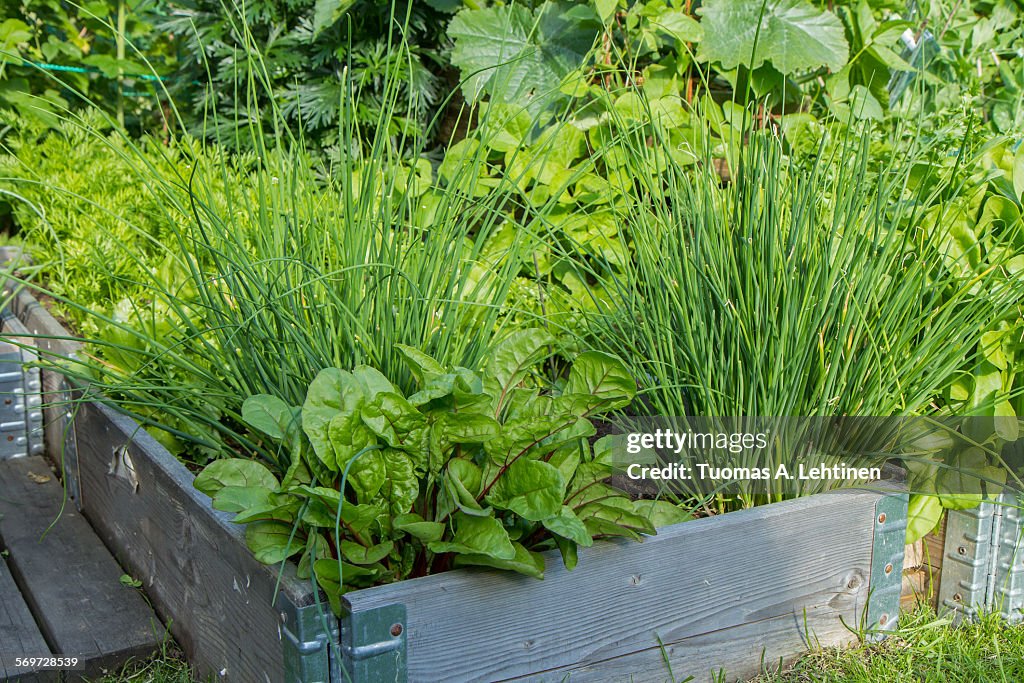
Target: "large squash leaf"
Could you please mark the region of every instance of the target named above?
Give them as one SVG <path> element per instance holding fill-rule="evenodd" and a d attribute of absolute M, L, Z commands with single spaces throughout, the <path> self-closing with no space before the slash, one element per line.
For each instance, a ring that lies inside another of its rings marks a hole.
<path fill-rule="evenodd" d="M 733 69 L 740 65 L 755 69 L 768 61 L 783 74 L 826 66 L 836 72 L 847 63 L 849 48 L 841 21 L 831 12 L 819 10 L 806 0 L 732 0 L 705 0 L 702 7 L 704 38 L 699 47 L 698 59 L 720 63 L 725 70 Z"/>
<path fill-rule="evenodd" d="M 581 12 L 571 12 L 573 5 L 563 2 L 546 2 L 532 12 L 523 6 L 515 5 L 463 10 L 454 17 L 448 28 L 448 35 L 453 40 L 452 63 L 461 70 L 467 99 L 478 100 L 485 94 L 500 102 L 516 102 L 535 114 L 559 96 L 559 85 L 564 78 L 582 65 L 597 36 L 600 26 L 595 14 L 593 23 L 580 18 Z"/>

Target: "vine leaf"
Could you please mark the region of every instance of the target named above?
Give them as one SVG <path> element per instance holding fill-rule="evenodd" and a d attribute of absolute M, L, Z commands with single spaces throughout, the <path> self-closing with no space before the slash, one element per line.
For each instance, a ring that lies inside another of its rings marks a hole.
<path fill-rule="evenodd" d="M 764 4 L 759 0 L 707 0 L 700 11 L 706 39 L 699 44 L 698 60 L 719 62 L 726 71 L 742 65 L 755 70 L 767 61 L 784 74 L 826 66 L 836 72 L 847 63 L 849 48 L 841 21 L 831 12 L 819 10 L 806 0 L 769 0 Z"/>
<path fill-rule="evenodd" d="M 454 17 L 448 28 L 448 35 L 454 42 L 451 62 L 460 69 L 465 82 L 463 86 L 467 99 L 478 100 L 486 93 L 495 101 L 520 103 L 532 113 L 538 113 L 560 94 L 558 88 L 563 79 L 581 66 L 594 43 L 600 26 L 595 14 L 592 22 L 582 18 L 580 13 L 571 13 L 572 5 L 564 2 L 547 2 L 532 12 L 521 5 L 500 6 L 463 10 Z"/>

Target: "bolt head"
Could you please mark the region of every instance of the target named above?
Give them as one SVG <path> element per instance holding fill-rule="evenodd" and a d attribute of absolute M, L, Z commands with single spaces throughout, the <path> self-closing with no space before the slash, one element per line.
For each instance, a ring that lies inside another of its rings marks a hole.
<path fill-rule="evenodd" d="M 397 623 L 390 626 L 390 634 L 394 637 L 400 636 L 403 632 L 403 626 Z"/>

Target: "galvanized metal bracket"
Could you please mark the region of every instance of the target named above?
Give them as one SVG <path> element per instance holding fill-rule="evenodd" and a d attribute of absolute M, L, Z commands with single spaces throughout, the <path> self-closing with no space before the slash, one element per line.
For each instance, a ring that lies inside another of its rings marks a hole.
<path fill-rule="evenodd" d="M 938 598 L 939 605 L 953 610 L 958 618 L 962 616 L 973 617 L 988 604 L 987 592 L 990 571 L 994 556 L 993 545 L 996 511 L 996 506 L 989 503 L 984 503 L 973 509 L 950 511 L 948 515 Z"/>
<path fill-rule="evenodd" d="M 1024 619 L 1024 543 L 1021 536 L 1024 531 L 1024 511 L 1021 507 L 1022 502 L 1014 496 L 1004 493 L 1001 497 L 999 509 L 1001 519 L 998 529 L 998 534 L 994 536 L 995 544 L 993 571 L 990 575 L 990 609 L 999 612 L 1004 619 L 1011 623 L 1016 623 Z"/>
<path fill-rule="evenodd" d="M 865 623 L 870 639 L 877 640 L 884 637 L 886 631 L 894 630 L 897 625 L 902 584 L 902 573 L 907 523 L 908 494 L 904 492 L 893 492 L 880 497 L 876 503 L 875 510 L 868 603 Z"/>
<path fill-rule="evenodd" d="M 0 460 L 43 454 L 44 448 L 42 402 L 42 388 L 39 368 L 31 364 L 37 359 L 26 328 L 5 308 L 0 323 L 4 338 L 0 340 Z"/>
<path fill-rule="evenodd" d="M 407 679 L 406 652 L 406 609 L 404 604 L 391 604 L 370 609 L 350 612 L 341 619 L 342 680 L 346 683 L 366 683 L 375 682 L 404 683 Z"/>
<path fill-rule="evenodd" d="M 1010 493 L 1003 493 L 994 502 L 985 502 L 974 509 L 951 511 L 948 517 L 940 586 L 938 596 L 939 604 L 953 611 L 955 618 L 974 618 L 980 610 L 999 612 L 1007 621 L 1014 622 L 1024 620 L 1024 544 L 1022 540 L 1024 517 L 1018 499 Z"/>
<path fill-rule="evenodd" d="M 338 624 L 329 606 L 323 603 L 297 607 L 282 594 L 276 602 L 281 620 L 280 630 L 283 648 L 285 683 L 331 683 L 337 680 L 331 673 L 331 645 L 338 642 Z"/>

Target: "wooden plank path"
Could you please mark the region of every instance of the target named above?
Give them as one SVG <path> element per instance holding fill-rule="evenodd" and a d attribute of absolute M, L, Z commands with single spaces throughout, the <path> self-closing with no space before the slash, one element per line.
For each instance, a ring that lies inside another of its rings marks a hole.
<path fill-rule="evenodd" d="M 0 680 L 35 681 L 57 680 L 55 671 L 40 671 L 34 678 L 13 667 L 14 657 L 49 655 L 79 658 L 81 665 L 72 676 L 95 676 L 133 657 L 144 657 L 157 651 L 164 638 L 164 628 L 140 592 L 121 583 L 122 569 L 87 522 L 65 499 L 62 487 L 41 456 L 0 461 L 0 543 L 5 555 L 0 561 Z"/>

